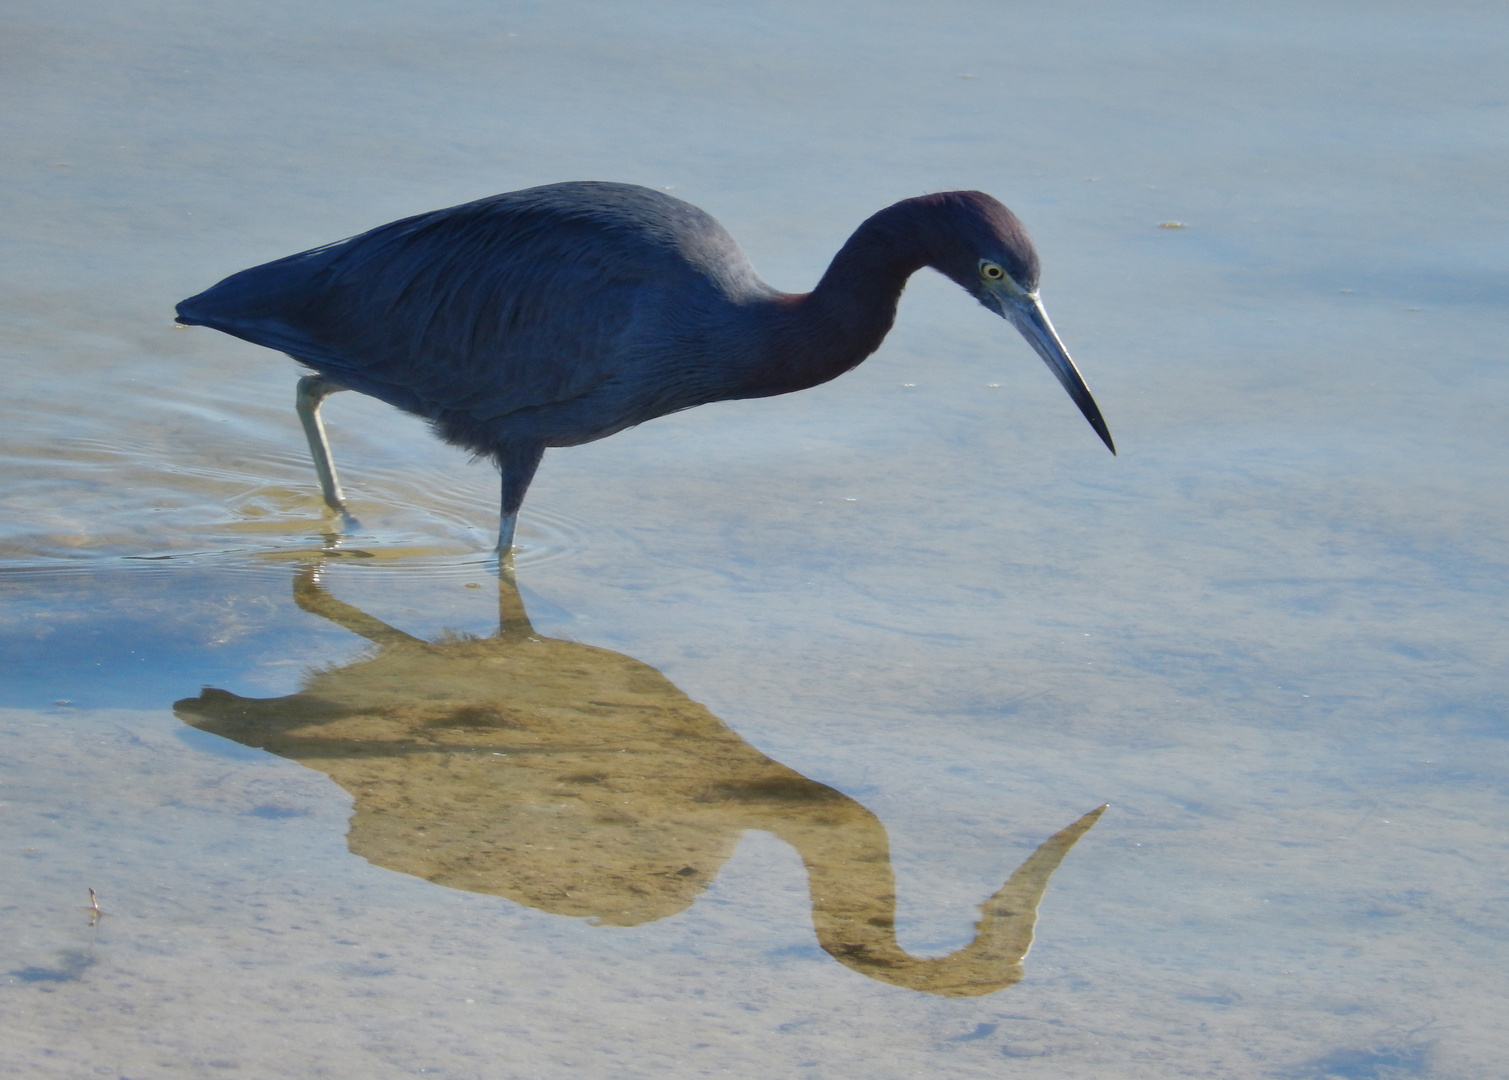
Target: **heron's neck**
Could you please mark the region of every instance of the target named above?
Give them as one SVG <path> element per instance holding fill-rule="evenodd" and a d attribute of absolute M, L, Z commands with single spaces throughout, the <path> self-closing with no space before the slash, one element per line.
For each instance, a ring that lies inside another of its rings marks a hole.
<path fill-rule="evenodd" d="M 879 347 L 894 322 L 899 299 L 910 275 L 931 261 L 925 222 L 907 201 L 885 209 L 864 222 L 839 251 L 812 293 L 781 297 L 776 301 L 780 309 L 770 344 L 773 381 L 781 387 L 775 393 L 803 389 L 830 380 L 859 364 Z"/>

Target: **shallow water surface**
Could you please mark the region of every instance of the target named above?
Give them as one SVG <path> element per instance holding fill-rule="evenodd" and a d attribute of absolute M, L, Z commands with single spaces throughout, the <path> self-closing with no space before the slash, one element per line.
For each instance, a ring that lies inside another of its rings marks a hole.
<path fill-rule="evenodd" d="M 15 1076 L 594 1076 L 1479 1078 L 1502 1070 L 1506 908 L 1505 361 L 1503 14 L 1490 7 L 1188 5 L 705 5 L 95 4 L 13 6 L 0 40 L 7 134 L 0 513 L 0 1068 Z M 1118 438 L 1112 459 L 1017 335 L 935 274 L 918 275 L 882 352 L 842 379 L 796 396 L 705 407 L 546 458 L 522 517 L 516 587 L 491 564 L 496 477 L 380 403 L 343 393 L 325 411 L 355 521 L 324 513 L 292 408 L 294 364 L 211 331 L 173 329 L 172 304 L 235 270 L 412 213 L 538 182 L 619 179 L 671 190 L 716 214 L 776 286 L 806 289 L 857 222 L 898 197 L 959 186 L 991 190 L 1024 218 L 1044 257 L 1044 300 Z"/>

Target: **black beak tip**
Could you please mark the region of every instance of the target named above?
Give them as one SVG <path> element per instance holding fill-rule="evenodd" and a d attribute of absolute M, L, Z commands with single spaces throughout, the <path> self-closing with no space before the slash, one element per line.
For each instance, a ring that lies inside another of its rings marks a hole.
<path fill-rule="evenodd" d="M 1111 434 L 1105 422 L 1093 400 L 1086 395 L 1086 399 L 1079 402 L 1083 414 L 1109 451 L 1116 457 L 1117 453 Z"/>

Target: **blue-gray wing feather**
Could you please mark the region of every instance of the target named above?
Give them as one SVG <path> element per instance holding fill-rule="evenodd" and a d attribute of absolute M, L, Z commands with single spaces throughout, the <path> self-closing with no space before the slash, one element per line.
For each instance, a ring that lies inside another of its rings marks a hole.
<path fill-rule="evenodd" d="M 341 384 L 430 418 L 454 409 L 481 420 L 577 398 L 621 374 L 636 361 L 636 343 L 703 303 L 758 282 L 736 245 L 711 217 L 679 200 L 627 185 L 584 183 L 531 189 L 397 221 L 367 233 L 241 272 L 179 306 L 180 321 L 207 325 L 292 355 Z"/>

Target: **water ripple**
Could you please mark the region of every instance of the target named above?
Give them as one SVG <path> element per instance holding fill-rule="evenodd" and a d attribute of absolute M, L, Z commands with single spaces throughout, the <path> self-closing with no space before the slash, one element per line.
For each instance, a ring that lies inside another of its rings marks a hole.
<path fill-rule="evenodd" d="M 96 436 L 17 440 L 0 457 L 17 481 L 5 494 L 0 522 L 0 561 L 12 568 L 86 564 L 116 559 L 142 564 L 214 561 L 223 565 L 248 567 L 268 559 L 339 558 L 470 573 L 493 558 L 497 513 L 496 480 L 489 469 L 447 459 L 447 451 L 365 467 L 360 462 L 345 475 L 352 516 L 343 522 L 325 509 L 306 459 L 293 447 L 255 441 L 237 446 L 210 439 L 191 454 L 181 445 L 162 445 L 145 435 L 131 442 Z M 521 515 L 515 564 L 528 567 L 572 556 L 589 547 L 591 532 L 580 520 L 533 504 Z"/>

